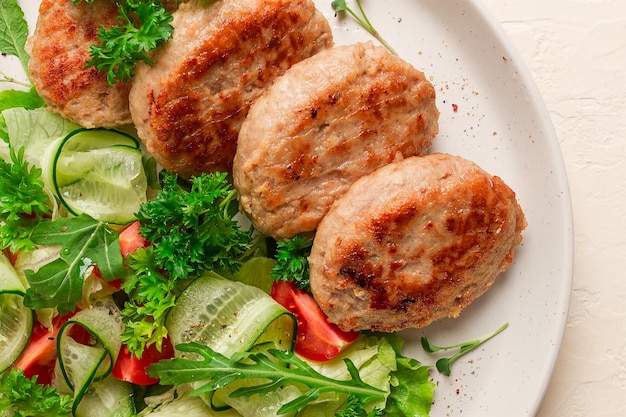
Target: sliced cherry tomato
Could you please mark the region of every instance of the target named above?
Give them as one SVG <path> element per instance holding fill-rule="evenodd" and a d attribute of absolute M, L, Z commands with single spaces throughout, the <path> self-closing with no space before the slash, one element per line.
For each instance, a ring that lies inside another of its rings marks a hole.
<path fill-rule="evenodd" d="M 135 252 L 138 249 L 147 247 L 149 243 L 139 232 L 139 228 L 140 224 L 137 220 L 124 229 L 119 235 L 119 242 L 122 255 L 124 257 Z"/>
<path fill-rule="evenodd" d="M 174 357 L 174 350 L 169 339 L 165 338 L 163 341 L 161 352 L 158 351 L 155 344 L 153 344 L 143 351 L 141 359 L 134 356 L 125 345 L 122 346 L 117 360 L 112 371 L 113 376 L 117 379 L 139 385 L 152 385 L 158 383 L 159 379 L 151 377 L 146 371 L 147 367 L 163 359 L 168 359 Z"/>
<path fill-rule="evenodd" d="M 137 221 L 132 223 L 123 230 L 120 233 L 118 238 L 120 246 L 120 252 L 124 258 L 133 253 L 140 248 L 148 247 L 149 242 L 145 240 L 138 230 L 140 223 Z M 118 291 L 120 289 L 123 281 L 120 279 L 116 279 L 106 283 Z M 93 271 L 99 278 L 103 279 L 102 275 L 97 267 Z"/>
<path fill-rule="evenodd" d="M 20 251 L 14 253 L 9 249 L 8 248 L 3 251 L 9 260 L 11 264 L 15 266 L 16 261 L 20 253 Z"/>
<path fill-rule="evenodd" d="M 326 361 L 331 359 L 351 344 L 358 336 L 359 332 L 344 332 L 335 325 L 328 322 L 327 318 L 310 293 L 298 289 L 293 283 L 285 281 L 278 281 L 273 284 L 271 295 L 275 300 L 288 310 L 295 315 L 298 323 L 297 336 L 295 347 L 297 353 L 308 359 L 316 361 Z"/>
<path fill-rule="evenodd" d="M 52 331 L 36 320 L 29 342 L 24 351 L 13 365 L 13 367 L 23 370 L 26 377 L 31 378 L 36 375 L 38 383 L 44 385 L 50 385 L 54 372 L 54 367 L 57 356 L 56 340 L 60 329 L 64 323 L 70 319 L 76 312 L 74 312 L 61 316 L 55 317 L 52 321 Z M 73 326 L 70 332 L 70 336 L 80 343 L 85 344 L 89 343 L 90 335 L 85 329 L 79 326 Z"/>
<path fill-rule="evenodd" d="M 94 266 L 94 270 L 93 271 L 94 275 L 98 277 L 105 285 L 109 285 L 111 287 L 115 290 L 120 290 L 121 286 L 123 282 L 121 279 L 117 279 L 110 281 L 107 282 L 103 277 L 101 273 L 101 272 L 97 266 Z"/>

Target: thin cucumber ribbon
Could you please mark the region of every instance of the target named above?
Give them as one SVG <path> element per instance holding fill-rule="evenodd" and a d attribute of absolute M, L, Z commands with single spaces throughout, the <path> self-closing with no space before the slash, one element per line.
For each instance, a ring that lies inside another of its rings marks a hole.
<path fill-rule="evenodd" d="M 112 408 L 124 410 L 130 408 L 127 403 L 130 399 L 130 388 L 127 384 L 109 377 L 119 354 L 122 345 L 121 336 L 123 329 L 119 310 L 112 299 L 108 297 L 96 301 L 91 308 L 82 310 L 77 313 L 61 327 L 57 341 L 58 360 L 56 370 L 57 385 L 64 386 L 72 392 L 74 397 L 74 415 L 91 415 L 81 402 L 85 401 L 89 403 L 104 403 L 98 398 L 109 397 L 118 397 L 113 401 L 109 401 Z M 72 330 L 77 325 L 90 333 L 90 340 L 88 344 L 80 343 L 71 336 Z M 112 415 L 119 415 L 119 411 L 108 409 L 105 403 L 99 412 L 101 416 Z M 102 395 L 105 390 L 107 395 Z"/>
<path fill-rule="evenodd" d="M 28 308 L 24 306 L 23 300 L 26 290 L 26 286 L 19 276 L 7 257 L 0 250 L 0 374 L 7 369 L 16 361 L 28 344 L 34 325 L 34 312 Z"/>

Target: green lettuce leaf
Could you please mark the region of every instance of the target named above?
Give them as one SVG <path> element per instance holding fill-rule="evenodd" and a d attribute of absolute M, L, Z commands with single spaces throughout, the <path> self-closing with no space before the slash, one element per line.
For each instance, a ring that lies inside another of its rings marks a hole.
<path fill-rule="evenodd" d="M 79 126 L 44 108 L 38 108 L 30 110 L 24 108 L 16 107 L 2 111 L 1 114 L 6 124 L 6 131 L 8 135 L 10 146 L 16 149 L 24 147 L 24 156 L 27 161 L 41 168 L 44 155 L 49 145 L 56 140 L 65 136 L 80 127 Z"/>
<path fill-rule="evenodd" d="M 430 379 L 430 370 L 431 366 L 427 366 L 414 359 L 405 357 L 400 353 L 403 342 L 399 336 L 392 335 L 392 343 L 397 354 L 397 368 L 391 375 L 391 390 L 385 411 L 387 417 L 429 417 L 436 385 Z"/>
<path fill-rule="evenodd" d="M 45 106 L 43 99 L 38 95 L 33 86 L 29 91 L 11 90 L 6 90 L 0 91 L 0 112 L 12 108 L 16 108 L 33 109 L 43 107 Z"/>

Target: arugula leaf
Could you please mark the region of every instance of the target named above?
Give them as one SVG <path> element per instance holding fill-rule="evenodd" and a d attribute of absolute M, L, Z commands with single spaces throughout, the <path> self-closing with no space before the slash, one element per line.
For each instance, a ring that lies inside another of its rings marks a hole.
<path fill-rule="evenodd" d="M 18 57 L 26 73 L 28 73 L 28 65 L 29 57 L 25 50 L 25 45 L 28 35 L 28 27 L 22 10 L 19 6 L 16 0 L 0 0 L 0 52 Z"/>
<path fill-rule="evenodd" d="M 249 397 L 256 394 L 263 395 L 289 384 L 301 384 L 309 388 L 302 395 L 285 404 L 278 410 L 278 414 L 285 414 L 299 411 L 326 392 L 344 393 L 358 397 L 360 402 L 365 405 L 373 401 L 379 401 L 385 398 L 385 392 L 363 382 L 352 360 L 344 359 L 350 376 L 349 380 L 336 380 L 325 376 L 317 372 L 306 362 L 291 352 L 271 349 L 266 352 L 249 352 L 236 355 L 233 359 L 229 359 L 208 347 L 195 342 L 175 346 L 178 351 L 196 354 L 204 359 L 199 360 L 180 358 L 161 361 L 149 367 L 148 374 L 160 378 L 162 384 L 176 385 L 201 380 L 204 384 L 191 393 L 197 395 L 224 387 L 232 382 L 243 378 L 252 380 L 258 378 L 266 382 L 237 389 L 229 395 L 233 397 Z"/>
<path fill-rule="evenodd" d="M 122 277 L 127 274 L 123 262 L 117 237 L 118 233 L 102 222 L 85 215 L 72 218 L 62 218 L 58 220 L 42 222 L 36 226 L 31 235 L 33 242 L 43 245 L 63 245 L 59 258 L 45 265 L 36 272 L 26 270 L 26 276 L 30 284 L 24 299 L 24 304 L 33 309 L 57 307 L 60 314 L 68 313 L 74 310 L 77 302 L 81 299 L 83 283 L 92 266 L 97 266 L 103 278 L 108 281 Z"/>
<path fill-rule="evenodd" d="M 310 291 L 310 284 L 309 280 L 310 270 L 308 260 L 313 242 L 311 237 L 303 235 L 297 235 L 292 238 L 285 241 L 281 241 L 277 242 L 276 257 L 276 262 L 271 271 L 271 276 L 276 280 L 293 281 L 297 287 L 303 290 Z"/>
<path fill-rule="evenodd" d="M 393 54 L 397 55 L 397 53 L 394 49 L 380 34 L 374 27 L 369 20 L 361 4 L 360 0 L 355 0 L 360 13 L 360 16 L 352 9 L 347 5 L 346 0 L 335 0 L 331 2 L 331 6 L 335 12 L 335 16 L 341 12 L 346 12 L 355 19 L 355 21 L 378 40 L 384 46 Z"/>
<path fill-rule="evenodd" d="M 13 148 L 9 150 L 12 164 L 0 159 L 0 204 L 0 249 L 10 249 L 11 252 L 16 253 L 21 250 L 31 250 L 36 246 L 31 237 L 34 229 L 44 217 L 48 215 L 51 211 L 48 205 L 49 197 L 44 191 L 44 185 L 41 179 L 41 169 L 30 165 L 24 159 L 24 149 L 22 146 L 16 154 Z"/>
<path fill-rule="evenodd" d="M 95 67 L 98 71 L 106 73 L 109 84 L 128 82 L 134 75 L 134 68 L 139 61 L 143 61 L 150 65 L 153 63 L 148 53 L 161 45 L 172 37 L 173 28 L 170 24 L 174 17 L 165 9 L 163 1 L 157 0 L 144 1 L 138 0 L 128 0 L 116 2 L 119 12 L 118 18 L 122 23 L 109 29 L 100 28 L 97 35 L 101 44 L 90 46 L 90 59 L 86 65 Z M 94 0 L 84 0 L 91 4 Z M 73 0 L 75 4 L 81 0 Z"/>
<path fill-rule="evenodd" d="M 73 401 L 71 397 L 67 395 L 62 395 L 55 389 L 49 386 L 37 384 L 37 375 L 30 379 L 25 377 L 23 371 L 14 368 L 3 374 L 0 380 L 0 410 L 8 411 L 10 416 L 51 417 L 69 417 L 72 410 Z"/>
<path fill-rule="evenodd" d="M 192 178 L 190 185 L 179 180 L 175 174 L 165 173 L 163 179 L 163 187 L 155 199 L 143 203 L 136 216 L 140 223 L 139 231 L 154 247 L 153 255 L 157 266 L 166 271 L 170 279 L 178 280 L 196 277 L 209 270 L 227 274 L 236 272 L 241 266 L 240 259 L 252 245 L 251 231 L 241 230 L 239 223 L 234 217 L 238 210 L 237 193 L 228 181 L 226 173 L 211 173 Z"/>

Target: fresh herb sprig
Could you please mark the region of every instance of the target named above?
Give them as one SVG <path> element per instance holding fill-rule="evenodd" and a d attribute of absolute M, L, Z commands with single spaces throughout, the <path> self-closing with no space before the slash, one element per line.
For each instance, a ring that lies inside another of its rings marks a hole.
<path fill-rule="evenodd" d="M 334 417 L 383 417 L 386 411 L 376 408 L 368 412 L 358 397 L 354 394 L 350 394 L 347 399 L 345 406 L 336 412 L 335 411 Z"/>
<path fill-rule="evenodd" d="M 228 180 L 226 173 L 206 173 L 194 178 L 188 183 L 181 180 L 174 174 L 166 172 L 162 180 L 162 188 L 155 199 L 143 203 L 136 216 L 140 223 L 139 231 L 154 247 L 153 255 L 157 266 L 166 272 L 170 279 L 178 280 L 197 277 L 205 271 L 213 270 L 219 273 L 234 273 L 241 267 L 241 258 L 252 245 L 251 231 L 242 230 L 238 221 L 233 216 L 239 211 L 236 191 Z"/>
<path fill-rule="evenodd" d="M 174 29 L 171 25 L 173 18 L 172 14 L 166 9 L 163 1 L 159 0 L 127 0 L 125 1 L 115 1 L 118 7 L 120 24 L 109 28 L 102 28 L 98 30 L 99 45 L 90 45 L 90 59 L 87 64 L 106 74 L 109 84 L 128 82 L 134 75 L 134 69 L 139 60 L 151 65 L 153 61 L 148 53 L 163 44 L 171 38 Z M 92 4 L 94 0 L 82 0 Z M 81 0 L 73 0 L 75 4 Z"/>
<path fill-rule="evenodd" d="M 369 20 L 361 4 L 361 0 L 355 0 L 360 14 L 358 14 L 351 8 L 347 4 L 345 0 L 333 0 L 331 5 L 337 17 L 337 13 L 346 12 L 355 19 L 357 23 L 373 36 L 393 54 L 397 55 L 397 53 L 394 49 L 382 36 L 375 28 Z"/>
<path fill-rule="evenodd" d="M 163 275 L 154 262 L 153 246 L 141 248 L 126 258 L 126 263 L 134 272 L 129 279 L 124 282 L 121 287 L 129 296 L 129 300 L 121 311 L 123 321 L 125 329 L 121 336 L 122 341 L 133 355 L 140 358 L 147 347 L 153 344 L 161 352 L 163 342 L 168 333 L 164 323 L 168 312 L 173 307 L 180 292 L 179 287 L 180 283 Z"/>
<path fill-rule="evenodd" d="M 242 230 L 238 221 L 232 217 L 238 212 L 236 193 L 225 173 L 206 173 L 193 178 L 189 184 L 174 174 L 165 171 L 162 180 L 162 187 L 155 199 L 143 203 L 136 216 L 140 223 L 139 232 L 152 245 L 127 257 L 127 264 L 135 274 L 123 284 L 123 288 L 130 297 L 121 313 L 126 329 L 122 336 L 123 340 L 134 355 L 140 357 L 145 347 L 155 344 L 159 350 L 167 333 L 164 322 L 167 313 L 173 306 L 183 286 L 191 280 L 210 270 L 228 275 L 237 271 L 241 265 L 241 260 L 252 245 L 252 231 Z"/>
<path fill-rule="evenodd" d="M 3 374 L 0 379 L 0 410 L 3 410 L 13 416 L 52 417 L 69 417 L 72 410 L 73 398 L 67 395 L 62 395 L 55 389 L 49 386 L 45 386 L 37 383 L 37 375 L 32 378 L 25 377 L 23 371 L 14 368 Z"/>
<path fill-rule="evenodd" d="M 291 352 L 271 349 L 266 352 L 236 354 L 233 359 L 229 359 L 209 347 L 195 342 L 176 346 L 178 351 L 200 355 L 200 360 L 180 358 L 161 361 L 149 367 L 148 374 L 160 378 L 162 384 L 171 384 L 175 385 L 202 380 L 203 384 L 192 393 L 196 395 L 222 388 L 234 381 L 246 378 L 268 381 L 255 385 L 240 388 L 231 393 L 231 397 L 249 397 L 256 394 L 264 395 L 288 384 L 298 384 L 309 388 L 302 395 L 281 406 L 277 413 L 279 415 L 297 412 L 326 392 L 344 393 L 359 398 L 356 403 L 364 406 L 374 401 L 384 400 L 386 393 L 363 382 L 354 363 L 348 359 L 344 360 L 350 375 L 350 380 L 335 380 L 320 374 L 307 363 Z"/>
<path fill-rule="evenodd" d="M 276 256 L 275 254 L 276 262 L 269 274 L 277 281 L 281 280 L 294 282 L 301 290 L 310 291 L 310 280 L 309 282 L 310 270 L 308 259 L 310 254 L 313 241 L 311 237 L 304 235 L 296 235 L 290 239 L 283 241 L 277 241 Z"/>
<path fill-rule="evenodd" d="M 21 250 L 32 250 L 36 245 L 31 238 L 35 226 L 46 216 L 50 215 L 49 198 L 45 192 L 40 169 L 24 160 L 24 148 L 20 148 L 16 153 L 12 147 L 10 151 L 11 163 L 0 159 L 0 214 L 0 249 L 8 249 L 15 254 Z"/>
<path fill-rule="evenodd" d="M 426 337 L 421 337 L 421 344 L 424 350 L 429 353 L 433 353 L 444 350 L 459 349 L 457 353 L 449 357 L 442 358 L 436 361 L 436 367 L 438 371 L 447 376 L 451 376 L 451 365 L 458 359 L 467 353 L 471 351 L 497 335 L 503 331 L 508 327 L 508 323 L 506 323 L 483 338 L 476 340 L 448 346 L 437 346 L 429 342 Z"/>

